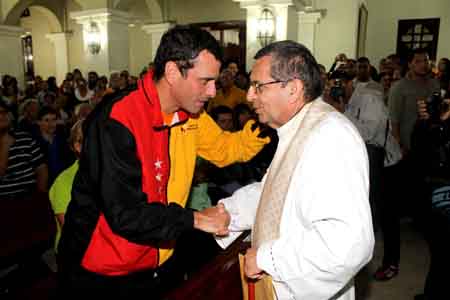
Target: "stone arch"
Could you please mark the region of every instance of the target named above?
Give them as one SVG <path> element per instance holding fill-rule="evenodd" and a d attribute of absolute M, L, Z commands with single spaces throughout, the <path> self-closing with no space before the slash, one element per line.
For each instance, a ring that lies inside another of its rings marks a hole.
<path fill-rule="evenodd" d="M 148 12 L 152 19 L 152 21 L 156 21 L 158 22 L 163 20 L 163 13 L 161 7 L 160 2 L 156 0 L 145 0 L 146 5 L 148 10 Z M 127 11 L 139 0 L 115 0 L 113 4 L 113 8 L 116 9 L 120 10 Z"/>
<path fill-rule="evenodd" d="M 20 24 L 20 17 L 23 11 L 27 8 L 31 7 L 37 9 L 47 17 L 52 30 L 58 32 L 62 31 L 62 22 L 59 20 L 62 20 L 63 16 L 59 16 L 52 7 L 49 7 L 47 1 L 42 0 L 38 1 L 34 0 L 19 0 L 9 11 L 5 13 L 6 17 L 5 18 L 4 25 L 19 26 Z"/>

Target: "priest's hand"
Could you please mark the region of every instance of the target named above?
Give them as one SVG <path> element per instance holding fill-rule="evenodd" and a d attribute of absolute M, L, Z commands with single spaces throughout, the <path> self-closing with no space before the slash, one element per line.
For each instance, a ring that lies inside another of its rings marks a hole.
<path fill-rule="evenodd" d="M 251 279 L 260 279 L 263 275 L 263 270 L 259 269 L 257 265 L 257 249 L 255 248 L 249 248 L 246 252 L 244 259 L 244 271 L 246 276 Z"/>
<path fill-rule="evenodd" d="M 199 212 L 194 212 L 194 227 L 197 229 L 214 234 L 219 236 L 223 236 L 229 233 L 228 227 L 230 222 L 230 216 L 225 207 L 221 202 L 216 206 L 207 208 Z"/>

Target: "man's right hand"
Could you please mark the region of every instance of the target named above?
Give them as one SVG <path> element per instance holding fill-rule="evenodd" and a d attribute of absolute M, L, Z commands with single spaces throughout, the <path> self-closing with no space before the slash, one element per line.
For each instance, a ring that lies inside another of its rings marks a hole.
<path fill-rule="evenodd" d="M 428 120 L 430 117 L 429 112 L 428 114 L 426 103 L 424 99 L 418 99 L 417 102 L 417 107 L 418 115 L 419 119 L 424 120 Z M 441 112 L 440 119 L 443 121 L 447 120 L 450 116 L 450 99 L 443 99 L 444 103 L 446 108 L 448 108 L 446 110 Z"/>
<path fill-rule="evenodd" d="M 417 107 L 418 115 L 419 119 L 423 120 L 427 120 L 431 117 L 430 116 L 427 110 L 425 100 L 423 99 L 418 99 L 417 102 Z"/>
<path fill-rule="evenodd" d="M 217 206 L 213 207 L 207 208 L 199 212 L 194 212 L 194 227 L 197 229 L 214 234 L 219 236 L 223 236 L 229 233 L 228 227 L 230 222 L 230 216 L 221 202 Z"/>

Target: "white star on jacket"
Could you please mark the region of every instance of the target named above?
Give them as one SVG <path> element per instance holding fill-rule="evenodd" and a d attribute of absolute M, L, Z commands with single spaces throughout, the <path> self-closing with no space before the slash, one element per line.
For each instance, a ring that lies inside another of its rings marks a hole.
<path fill-rule="evenodd" d="M 158 173 L 155 177 L 157 181 L 161 181 L 162 179 L 162 174 L 160 173 Z"/>
<path fill-rule="evenodd" d="M 156 169 L 161 169 L 162 167 L 162 163 L 164 163 L 160 160 L 156 160 L 154 164 Z"/>

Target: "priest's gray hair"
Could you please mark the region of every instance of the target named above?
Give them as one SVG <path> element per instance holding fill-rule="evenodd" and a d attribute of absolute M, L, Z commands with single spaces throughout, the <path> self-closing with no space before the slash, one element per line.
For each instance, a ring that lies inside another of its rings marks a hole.
<path fill-rule="evenodd" d="M 293 41 L 287 40 L 272 43 L 263 48 L 256 53 L 254 59 L 258 59 L 265 56 L 272 56 L 271 71 L 271 75 L 272 79 L 286 82 L 293 79 L 298 79 L 302 81 L 305 88 L 304 96 L 306 101 L 311 101 L 317 98 L 322 94 L 323 86 L 320 74 L 320 68 L 314 57 L 308 49 L 303 45 Z"/>

